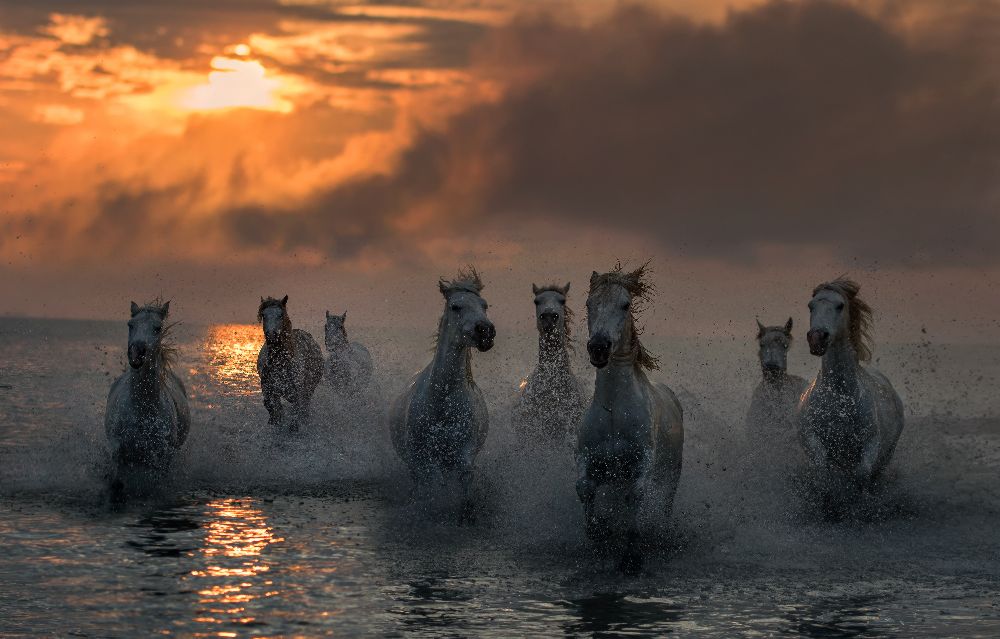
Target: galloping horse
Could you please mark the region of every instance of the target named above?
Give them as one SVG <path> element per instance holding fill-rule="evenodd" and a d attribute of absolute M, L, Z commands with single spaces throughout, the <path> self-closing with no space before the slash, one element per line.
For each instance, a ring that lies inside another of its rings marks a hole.
<path fill-rule="evenodd" d="M 367 348 L 359 342 L 348 342 L 345 325 L 347 313 L 336 315 L 326 311 L 325 342 L 328 354 L 325 373 L 328 382 L 337 393 L 345 397 L 354 398 L 368 388 L 373 372 L 372 358 Z"/>
<path fill-rule="evenodd" d="M 855 282 L 842 277 L 831 282 L 820 284 L 814 290 L 809 306 L 811 316 L 808 340 L 811 354 L 822 357 L 820 371 L 803 395 L 798 407 L 797 417 L 800 439 L 811 467 L 824 480 L 846 479 L 855 489 L 870 485 L 888 465 L 904 425 L 903 403 L 887 378 L 875 369 L 861 367 L 861 363 L 871 360 L 873 342 L 871 336 L 872 308 L 858 296 L 860 286 Z"/>
<path fill-rule="evenodd" d="M 467 493 L 475 458 L 485 442 L 488 431 L 488 411 L 482 393 L 473 380 L 470 350 L 473 346 L 482 352 L 490 350 L 494 343 L 496 331 L 486 314 L 487 304 L 480 294 L 484 286 L 478 274 L 472 267 L 467 271 L 462 271 L 453 281 L 439 280 L 439 289 L 446 301 L 439 325 L 434 357 L 430 364 L 412 378 L 406 389 L 391 406 L 389 422 L 393 444 L 418 486 L 434 477 L 458 479 Z"/>
<path fill-rule="evenodd" d="M 763 378 L 754 391 L 746 419 L 746 430 L 749 437 L 771 443 L 776 439 L 794 441 L 795 426 L 794 417 L 799 400 L 807 385 L 803 378 L 787 373 L 787 353 L 792 342 L 793 321 L 790 317 L 784 326 L 765 326 L 758 321 L 757 339 L 759 348 L 758 352 Z"/>
<path fill-rule="evenodd" d="M 645 280 L 647 265 L 626 274 L 619 263 L 613 271 L 604 274 L 592 273 L 587 303 L 589 338 L 587 347 L 591 362 L 597 369 L 594 397 L 579 429 L 577 455 L 578 477 L 576 488 L 583 505 L 588 536 L 594 539 L 625 533 L 620 569 L 629 574 L 637 572 L 642 564 L 640 525 L 640 510 L 665 519 L 670 514 L 681 471 L 683 440 L 683 411 L 675 395 L 666 385 L 649 382 L 645 370 L 658 370 L 658 362 L 641 344 L 635 318 L 651 295 L 651 287 Z M 609 500 L 608 510 L 616 514 L 623 530 L 611 530 L 607 518 L 599 512 L 598 503 Z"/>
<path fill-rule="evenodd" d="M 553 285 L 539 287 L 532 284 L 539 340 L 537 365 L 531 374 L 521 382 L 514 412 L 513 424 L 522 434 L 530 436 L 541 436 L 548 439 L 563 439 L 574 434 L 582 415 L 582 394 L 581 383 L 574 374 L 570 362 L 568 350 L 572 312 L 565 302 L 570 286 L 568 282 L 564 287 Z"/>
<path fill-rule="evenodd" d="M 282 398 L 292 403 L 292 419 L 287 425 L 290 430 L 294 431 L 308 420 L 311 398 L 323 375 L 323 358 L 318 344 L 308 332 L 293 328 L 287 312 L 288 295 L 279 300 L 271 297 L 261 299 L 258 311 L 258 321 L 262 323 L 265 339 L 258 356 L 257 367 L 260 378 L 264 404 L 269 414 L 269 425 L 284 425 L 284 413 Z"/>
<path fill-rule="evenodd" d="M 158 301 L 144 306 L 131 302 L 131 317 L 128 323 L 128 368 L 112 385 L 107 401 L 105 427 L 115 465 L 113 488 L 119 492 L 126 488 L 125 483 L 134 474 L 144 475 L 154 480 L 168 470 L 175 451 L 185 442 L 190 426 L 190 415 L 185 388 L 171 367 L 176 352 L 169 339 L 171 325 L 165 325 L 169 310 L 169 301 L 160 305 Z"/>

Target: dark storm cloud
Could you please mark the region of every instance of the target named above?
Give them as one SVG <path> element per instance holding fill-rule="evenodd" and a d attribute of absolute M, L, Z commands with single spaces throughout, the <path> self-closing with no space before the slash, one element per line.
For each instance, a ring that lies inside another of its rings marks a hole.
<path fill-rule="evenodd" d="M 955 263 L 996 260 L 995 238 L 1000 236 L 1000 100 L 997 49 L 1000 33 L 996 3 L 950 5 L 964 9 L 941 15 L 940 30 L 901 32 L 890 18 L 880 19 L 842 3 L 820 1 L 804 3 L 777 2 L 734 14 L 721 26 L 701 25 L 630 7 L 591 27 L 574 27 L 543 19 L 525 19 L 498 31 L 483 50 L 480 68 L 503 75 L 511 87 L 499 102 L 474 107 L 455 118 L 444 132 L 427 132 L 403 155 L 394 173 L 335 187 L 304 209 L 275 216 L 258 211 L 231 211 L 223 221 L 241 243 L 320 248 L 329 251 L 386 241 L 395 220 L 417 207 L 437 209 L 439 221 L 424 228 L 424 233 L 459 233 L 463 225 L 518 224 L 538 216 L 576 227 L 623 227 L 657 236 L 665 245 L 715 257 L 748 256 L 771 244 L 825 247 L 835 255 L 907 263 Z M 348 237 L 339 232 L 345 220 L 365 219 Z"/>

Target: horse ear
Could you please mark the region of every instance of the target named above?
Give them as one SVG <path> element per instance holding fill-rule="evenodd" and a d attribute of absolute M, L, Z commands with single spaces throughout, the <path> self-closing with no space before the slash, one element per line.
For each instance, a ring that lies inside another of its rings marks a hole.
<path fill-rule="evenodd" d="M 161 316 L 165 318 L 168 314 L 169 312 L 169 308 L 170 302 L 169 300 L 165 302 L 161 308 Z"/>
<path fill-rule="evenodd" d="M 567 282 L 563 290 L 563 294 L 565 295 L 569 292 L 570 286 L 570 282 Z"/>
<path fill-rule="evenodd" d="M 346 321 L 347 310 L 345 309 L 344 313 L 341 315 L 341 319 L 342 321 Z"/>
<path fill-rule="evenodd" d="M 260 296 L 260 303 L 263 304 L 264 302 L 265 301 L 263 296 Z"/>
<path fill-rule="evenodd" d="M 139 312 L 140 308 L 134 301 L 131 301 L 130 310 L 131 315 L 134 316 Z"/>
<path fill-rule="evenodd" d="M 286 295 L 282 298 L 281 302 L 281 306 L 284 307 L 287 305 L 288 297 L 288 295 Z"/>
<path fill-rule="evenodd" d="M 330 319 L 331 318 L 331 314 L 329 310 L 327 310 L 326 309 L 325 314 L 326 319 Z"/>
<path fill-rule="evenodd" d="M 791 335 L 793 326 L 793 320 L 790 316 L 784 327 L 784 331 L 787 335 Z"/>
<path fill-rule="evenodd" d="M 449 288 L 444 279 L 439 279 L 439 290 L 443 296 L 447 299 Z"/>
<path fill-rule="evenodd" d="M 756 320 L 756 321 L 758 328 L 758 332 L 757 337 L 758 339 L 762 337 L 765 333 L 765 326 L 759 320 Z"/>
<path fill-rule="evenodd" d="M 536 284 L 532 283 L 532 288 L 533 294 L 537 296 L 540 292 L 539 288 Z"/>
<path fill-rule="evenodd" d="M 599 277 L 599 275 L 596 271 L 592 271 L 592 274 L 590 280 L 591 285 L 593 285 Z"/>

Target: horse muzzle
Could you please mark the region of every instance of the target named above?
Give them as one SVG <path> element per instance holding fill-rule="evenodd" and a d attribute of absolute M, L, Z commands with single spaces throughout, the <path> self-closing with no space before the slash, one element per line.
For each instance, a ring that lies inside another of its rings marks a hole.
<path fill-rule="evenodd" d="M 608 363 L 610 359 L 612 345 L 610 339 L 602 336 L 595 336 L 590 339 L 587 344 L 587 349 L 590 359 L 592 365 L 599 369 L 605 367 Z"/>
<path fill-rule="evenodd" d="M 547 333 L 554 331 L 558 324 L 559 318 L 558 313 L 552 312 L 544 312 L 539 315 L 538 323 L 541 330 Z"/>
<path fill-rule="evenodd" d="M 476 325 L 474 337 L 474 342 L 477 349 L 481 352 L 489 351 L 493 346 L 495 341 L 496 331 L 492 323 L 482 322 Z"/>
<path fill-rule="evenodd" d="M 146 355 L 146 347 L 142 344 L 135 343 L 133 344 L 129 344 L 127 353 L 130 366 L 134 369 L 137 369 L 142 367 L 144 363 Z"/>
<path fill-rule="evenodd" d="M 824 355 L 828 347 L 829 339 L 829 333 L 821 329 L 812 329 L 807 334 L 807 340 L 809 347 L 810 353 L 815 356 L 820 356 Z"/>

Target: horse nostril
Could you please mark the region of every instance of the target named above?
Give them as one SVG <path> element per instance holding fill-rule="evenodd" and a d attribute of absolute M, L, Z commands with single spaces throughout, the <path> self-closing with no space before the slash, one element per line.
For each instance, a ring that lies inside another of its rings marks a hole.
<path fill-rule="evenodd" d="M 484 323 L 479 323 L 476 327 L 476 332 L 479 337 L 487 339 L 492 339 L 495 335 L 495 329 L 492 324 Z"/>
<path fill-rule="evenodd" d="M 551 312 L 545 312 L 540 315 L 540 317 L 543 321 L 550 322 L 554 322 L 558 320 L 558 314 Z"/>

